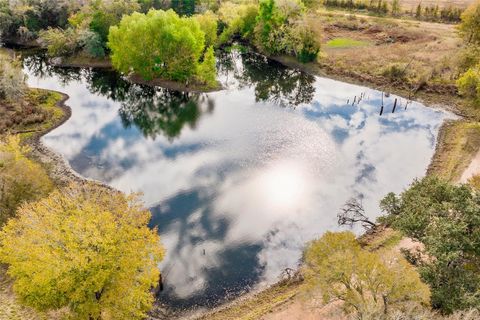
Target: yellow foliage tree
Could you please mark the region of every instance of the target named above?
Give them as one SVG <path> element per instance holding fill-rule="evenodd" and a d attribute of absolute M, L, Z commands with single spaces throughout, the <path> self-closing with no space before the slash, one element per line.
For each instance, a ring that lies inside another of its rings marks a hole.
<path fill-rule="evenodd" d="M 319 289 L 325 302 L 335 299 L 342 300 L 346 311 L 355 313 L 361 319 L 378 319 L 389 313 L 390 309 L 395 309 L 402 302 L 416 302 L 428 305 L 430 294 L 428 286 L 421 282 L 419 275 L 413 267 L 403 258 L 386 253 L 380 254 L 369 252 L 360 247 L 353 233 L 349 232 L 341 232 L 337 233 L 327 232 L 323 237 L 310 243 L 305 252 L 305 278 L 310 289 Z"/>
<path fill-rule="evenodd" d="M 53 188 L 53 184 L 41 166 L 26 157 L 29 151 L 29 148 L 20 144 L 20 138 L 17 136 L 8 136 L 2 143 L 0 140 L 0 226 L 4 224 L 8 219 L 14 215 L 15 211 L 20 204 L 26 201 L 32 201 L 37 200 L 47 195 Z"/>
<path fill-rule="evenodd" d="M 144 318 L 154 299 L 150 289 L 158 284 L 159 274 L 158 265 L 164 254 L 157 231 L 147 228 L 151 213 L 144 208 L 135 194 L 127 196 L 118 192 L 114 192 L 93 184 L 83 186 L 73 185 L 62 191 L 55 190 L 47 197 L 37 202 L 22 205 L 17 212 L 17 217 L 10 220 L 0 234 L 0 261 L 8 265 L 8 273 L 14 280 L 14 290 L 22 302 L 41 311 L 52 310 L 68 307 L 73 319 L 131 320 Z"/>

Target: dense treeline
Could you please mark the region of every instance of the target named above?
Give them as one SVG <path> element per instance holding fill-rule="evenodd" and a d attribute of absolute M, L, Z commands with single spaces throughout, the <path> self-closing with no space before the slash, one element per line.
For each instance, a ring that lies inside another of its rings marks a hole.
<path fill-rule="evenodd" d="M 196 11 L 195 1 L 173 1 L 167 5 L 176 11 L 163 11 L 167 3 L 143 0 L 114 0 L 110 1 L 92 0 L 81 6 L 76 2 L 64 2 L 60 0 L 50 0 L 46 2 L 34 0 L 25 4 L 23 11 L 11 6 L 3 0 L 0 13 L 5 18 L 0 25 L 0 35 L 6 40 L 25 42 L 36 40 L 39 44 L 47 48 L 50 57 L 83 55 L 93 58 L 100 58 L 110 54 L 115 68 L 127 75 L 137 75 L 146 80 L 157 78 L 179 81 L 186 83 L 198 82 L 209 88 L 216 87 L 214 49 L 238 40 L 247 42 L 262 52 L 271 55 L 291 55 L 297 57 L 299 61 L 306 62 L 315 60 L 320 49 L 318 29 L 312 26 L 312 19 L 307 13 L 305 4 L 300 0 L 263 0 L 259 3 L 239 4 L 230 2 L 216 3 L 199 3 Z M 203 12 L 194 14 L 198 9 Z"/>
<path fill-rule="evenodd" d="M 351 10 L 365 10 L 380 15 L 405 16 L 409 16 L 419 20 L 434 21 L 452 23 L 457 23 L 461 21 L 462 8 L 450 6 L 441 8 L 437 5 L 427 6 L 423 6 L 420 2 L 414 10 L 402 10 L 400 0 L 395 0 L 391 1 L 385 0 L 371 0 L 367 1 L 363 0 L 325 0 L 324 5 L 328 8 L 341 8 Z"/>
<path fill-rule="evenodd" d="M 459 93 L 471 100 L 472 104 L 477 107 L 480 106 L 480 1 L 476 0 L 462 15 L 462 22 L 460 25 L 460 32 L 464 39 L 466 44 L 461 61 L 461 66 L 463 73 L 457 82 Z"/>

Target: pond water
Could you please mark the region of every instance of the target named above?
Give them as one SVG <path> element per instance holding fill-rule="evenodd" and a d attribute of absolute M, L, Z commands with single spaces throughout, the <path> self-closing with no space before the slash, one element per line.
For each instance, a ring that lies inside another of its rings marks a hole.
<path fill-rule="evenodd" d="M 72 109 L 72 116 L 67 122 L 44 137 L 43 142 L 66 158 L 74 170 L 86 177 L 102 181 L 125 192 L 140 191 L 153 214 L 151 225 L 157 227 L 168 253 L 161 265 L 165 287 L 157 299 L 175 308 L 209 307 L 241 293 L 276 281 L 284 269 L 297 267 L 305 243 L 328 230 L 337 230 L 336 213 L 351 196 L 360 199 L 371 219 L 379 215 L 378 201 L 389 191 L 399 192 L 415 178 L 423 176 L 433 154 L 439 127 L 448 114 L 411 101 L 407 108 L 405 99 L 363 87 L 306 74 L 283 66 L 258 55 L 233 51 L 218 58 L 219 77 L 225 89 L 218 92 L 203 94 L 184 93 L 130 84 L 114 72 L 104 70 L 55 68 L 47 65 L 41 55 L 25 57 L 24 64 L 30 86 L 62 91 L 71 96 L 67 103 Z M 392 113 L 395 98 L 397 102 L 396 111 Z"/>

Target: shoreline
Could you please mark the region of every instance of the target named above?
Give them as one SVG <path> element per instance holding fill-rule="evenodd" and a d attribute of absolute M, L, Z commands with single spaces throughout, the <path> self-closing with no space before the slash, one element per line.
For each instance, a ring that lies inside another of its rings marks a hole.
<path fill-rule="evenodd" d="M 210 88 L 205 87 L 200 83 L 193 81 L 190 83 L 185 83 L 177 81 L 160 78 L 155 78 L 151 80 L 146 80 L 138 75 L 134 74 L 128 76 L 124 76 L 127 81 L 134 84 L 146 85 L 152 87 L 158 87 L 170 90 L 192 93 L 207 93 L 219 91 L 224 89 L 222 85 L 217 81 L 217 86 Z M 65 58 L 63 57 L 48 58 L 49 63 L 55 67 L 66 68 L 91 68 L 109 70 L 115 71 L 110 59 L 107 57 L 103 59 L 88 58 L 84 58 L 80 56 L 74 56 Z"/>
<path fill-rule="evenodd" d="M 53 90 L 41 89 L 42 90 L 56 92 L 62 95 L 62 98 L 56 102 L 56 106 L 62 109 L 64 114 L 60 120 L 49 128 L 43 131 L 37 133 L 26 141 L 32 147 L 32 156 L 43 165 L 47 167 L 49 174 L 54 181 L 60 185 L 64 185 L 73 182 L 81 184 L 91 182 L 97 183 L 106 188 L 119 192 L 118 190 L 99 181 L 86 178 L 82 176 L 73 170 L 64 157 L 44 145 L 40 138 L 59 127 L 69 120 L 72 115 L 72 108 L 65 103 L 70 98 L 67 94 Z M 175 311 L 171 313 L 168 308 L 164 309 L 161 303 L 155 304 L 148 319 L 154 320 L 165 319 L 165 315 L 169 319 L 202 320 L 206 320 L 210 316 L 227 309 L 235 306 L 249 299 L 254 299 L 259 296 L 274 291 L 286 283 L 287 286 L 302 283 L 297 280 L 290 283 L 284 279 L 280 280 L 268 286 L 244 293 L 211 309 L 195 309 L 179 313 Z M 298 69 L 315 76 L 326 77 L 331 79 L 364 86 L 374 89 L 380 90 L 376 84 L 368 81 L 362 81 L 354 77 L 342 76 L 334 74 L 330 74 L 327 70 L 323 70 L 321 65 L 315 63 L 315 68 L 309 69 L 307 65 L 301 65 L 290 62 L 281 57 L 267 57 L 288 67 Z M 413 99 L 422 103 L 431 108 L 440 108 L 454 113 L 461 118 L 458 120 L 443 121 L 438 133 L 434 156 L 433 155 L 427 168 L 425 168 L 425 175 L 430 174 L 430 169 L 439 150 L 439 146 L 446 138 L 444 134 L 445 127 L 454 122 L 461 121 L 463 117 L 458 109 L 454 106 L 429 102 L 434 100 L 429 100 L 425 103 L 423 99 Z M 391 90 L 392 93 L 400 92 L 402 95 L 402 90 Z M 440 97 L 443 95 L 437 93 Z M 319 70 L 323 72 L 316 72 Z"/>

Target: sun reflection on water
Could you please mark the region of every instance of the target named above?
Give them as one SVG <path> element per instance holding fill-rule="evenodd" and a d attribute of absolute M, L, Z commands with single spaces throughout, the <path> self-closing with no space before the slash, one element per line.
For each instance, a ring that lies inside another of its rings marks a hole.
<path fill-rule="evenodd" d="M 260 175 L 259 180 L 259 190 L 263 195 L 266 202 L 269 206 L 277 209 L 288 210 L 296 208 L 301 202 L 305 192 L 307 181 L 305 172 L 299 164 L 292 161 L 283 161 L 281 162 L 275 163 Z"/>

